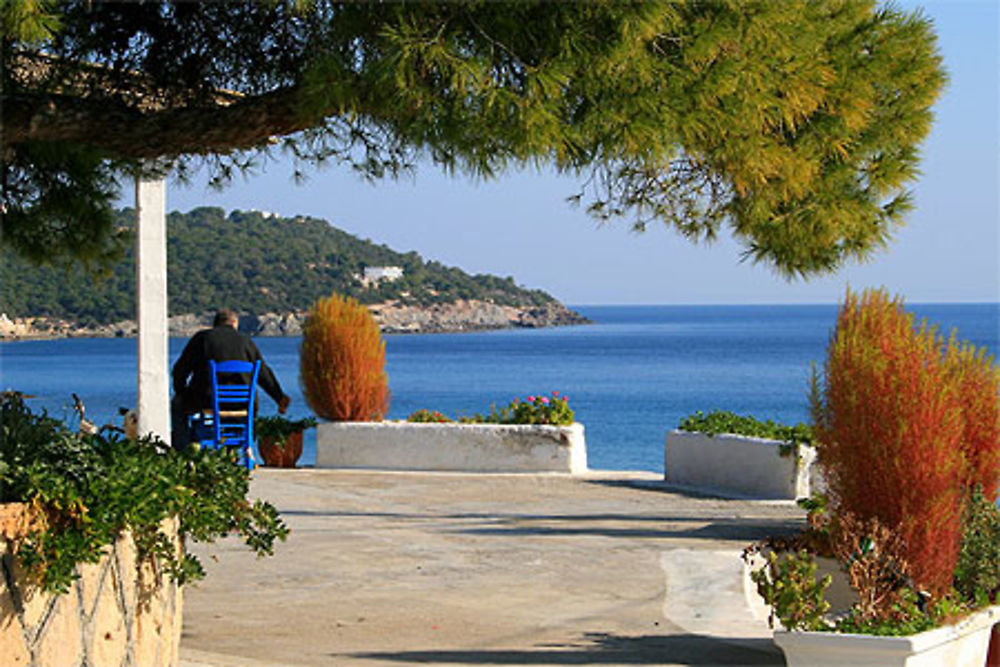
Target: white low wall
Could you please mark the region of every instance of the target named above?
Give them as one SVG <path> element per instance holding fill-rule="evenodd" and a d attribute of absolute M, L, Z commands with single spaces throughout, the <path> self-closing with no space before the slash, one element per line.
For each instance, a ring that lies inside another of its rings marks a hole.
<path fill-rule="evenodd" d="M 318 424 L 316 466 L 320 468 L 366 468 L 400 470 L 479 472 L 557 472 L 580 474 L 587 472 L 587 459 L 583 424 L 576 423 L 566 426 L 385 422 L 330 422 Z"/>
<path fill-rule="evenodd" d="M 798 456 L 780 456 L 781 441 L 726 434 L 710 435 L 675 430 L 667 434 L 664 454 L 665 480 L 672 484 L 724 495 L 765 499 L 794 499 L 808 497 L 814 485 L 821 484 L 814 469 L 815 449 L 804 445 L 798 448 Z"/>

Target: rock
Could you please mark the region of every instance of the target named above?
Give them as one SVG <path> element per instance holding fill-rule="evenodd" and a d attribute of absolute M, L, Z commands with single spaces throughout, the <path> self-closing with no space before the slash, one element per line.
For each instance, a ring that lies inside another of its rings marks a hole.
<path fill-rule="evenodd" d="M 509 306 L 475 300 L 459 300 L 454 302 L 434 304 L 428 307 L 390 302 L 370 305 L 370 310 L 383 333 L 430 333 L 476 331 L 519 327 L 532 328 L 586 324 L 590 321 L 559 303 L 527 307 Z M 130 337 L 138 335 L 135 320 L 127 320 L 105 325 L 81 326 L 65 320 L 44 317 L 10 318 L 0 313 L 0 339 L 60 338 L 65 337 Z M 306 312 L 272 313 L 261 314 L 246 313 L 240 314 L 240 330 L 253 336 L 300 336 Z M 176 315 L 169 318 L 169 336 L 188 338 L 200 330 L 211 326 L 214 312 Z"/>
<path fill-rule="evenodd" d="M 170 317 L 168 323 L 169 335 L 173 337 L 189 337 L 198 331 L 211 326 L 213 315 L 210 311 L 199 314 L 190 314 L 178 315 Z M 132 322 L 132 330 L 135 330 L 135 326 Z"/>

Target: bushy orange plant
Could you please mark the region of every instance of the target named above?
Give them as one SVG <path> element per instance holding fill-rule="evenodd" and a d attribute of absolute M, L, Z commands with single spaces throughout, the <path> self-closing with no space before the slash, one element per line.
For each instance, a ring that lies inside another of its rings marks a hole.
<path fill-rule="evenodd" d="M 813 399 L 813 418 L 819 458 L 825 469 L 833 511 L 853 514 L 863 520 L 874 519 L 901 532 L 915 583 L 938 595 L 950 588 L 960 547 L 962 514 L 968 491 L 968 469 L 962 447 L 964 428 L 960 387 L 942 360 L 943 340 L 934 328 L 915 324 L 914 317 L 904 311 L 901 300 L 890 298 L 883 290 L 868 290 L 859 297 L 848 291 L 829 347 L 823 384 Z"/>
<path fill-rule="evenodd" d="M 304 323 L 300 355 L 300 379 L 305 398 L 316 415 L 332 421 L 367 421 L 380 419 L 388 412 L 389 402 L 388 378 L 385 369 L 385 346 L 377 324 L 368 309 L 356 300 L 335 295 L 315 302 Z"/>
<path fill-rule="evenodd" d="M 985 497 L 992 503 L 997 502 L 1000 479 L 1000 392 L 1000 372 L 984 349 L 978 349 L 969 343 L 958 343 L 953 335 L 947 349 L 945 363 L 953 381 L 957 383 L 962 412 L 963 431 L 962 440 L 962 450 L 967 462 L 970 486 L 980 486 Z"/>

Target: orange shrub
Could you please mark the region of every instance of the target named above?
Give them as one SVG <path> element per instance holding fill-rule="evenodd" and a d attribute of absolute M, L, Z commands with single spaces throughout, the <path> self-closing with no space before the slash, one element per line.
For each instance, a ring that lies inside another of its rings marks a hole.
<path fill-rule="evenodd" d="M 315 302 L 304 323 L 300 355 L 300 379 L 305 398 L 316 415 L 332 421 L 365 421 L 381 419 L 388 411 L 389 401 L 388 379 L 385 370 L 385 346 L 376 323 L 367 308 L 355 300 L 335 295 Z"/>
<path fill-rule="evenodd" d="M 962 450 L 968 464 L 970 486 L 981 485 L 984 495 L 992 503 L 996 503 L 1000 478 L 1000 392 L 1000 372 L 984 349 L 978 349 L 970 344 L 957 342 L 953 336 L 949 342 L 945 361 L 947 369 L 958 386 L 963 425 Z"/>
<path fill-rule="evenodd" d="M 961 541 L 961 519 L 968 488 L 968 472 L 962 445 L 964 430 L 961 395 L 957 383 L 942 361 L 943 340 L 934 328 L 915 326 L 914 317 L 903 310 L 902 303 L 880 290 L 866 291 L 859 298 L 849 291 L 838 316 L 836 330 L 829 345 L 823 385 L 812 404 L 818 455 L 828 480 L 830 500 L 836 512 L 848 512 L 864 520 L 873 519 L 900 532 L 906 545 L 906 555 L 915 582 L 938 595 L 950 588 Z"/>

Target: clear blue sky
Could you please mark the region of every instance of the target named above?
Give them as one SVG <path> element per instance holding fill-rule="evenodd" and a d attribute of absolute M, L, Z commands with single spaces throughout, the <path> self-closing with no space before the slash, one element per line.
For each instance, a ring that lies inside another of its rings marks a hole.
<path fill-rule="evenodd" d="M 167 209 L 184 211 L 207 205 L 233 209 L 262 209 L 288 216 L 302 214 L 327 219 L 335 226 L 401 251 L 415 250 L 425 257 L 472 272 L 514 276 L 519 284 L 544 289 L 569 304 L 836 303 L 849 283 L 854 288 L 884 285 L 910 302 L 1000 301 L 1000 37 L 1000 4 L 995 0 L 941 1 L 925 3 L 905 2 L 904 7 L 922 6 L 935 23 L 950 82 L 936 109 L 936 127 L 924 146 L 923 177 L 913 186 L 917 206 L 889 249 L 862 266 L 851 266 L 831 277 L 789 283 L 765 267 L 739 262 L 739 247 L 727 237 L 711 246 L 694 246 L 673 233 L 653 226 L 644 234 L 632 233 L 624 223 L 602 227 L 564 200 L 578 189 L 576 181 L 544 172 L 513 172 L 488 183 L 475 183 L 463 177 L 448 178 L 431 166 L 420 167 L 414 179 L 368 185 L 343 168 L 312 173 L 306 185 L 294 185 L 289 164 L 271 163 L 266 172 L 234 183 L 219 194 L 197 179 L 188 187 L 170 183 Z"/>

